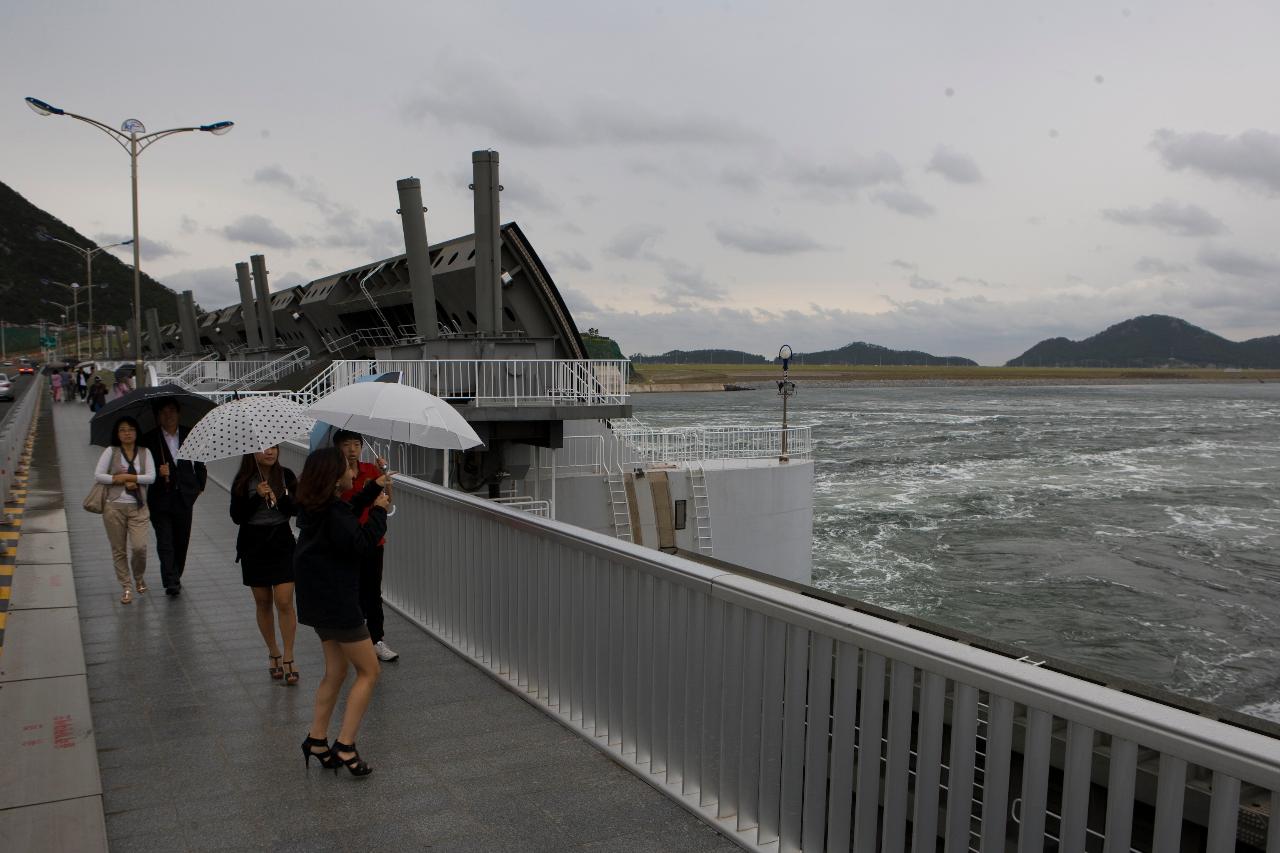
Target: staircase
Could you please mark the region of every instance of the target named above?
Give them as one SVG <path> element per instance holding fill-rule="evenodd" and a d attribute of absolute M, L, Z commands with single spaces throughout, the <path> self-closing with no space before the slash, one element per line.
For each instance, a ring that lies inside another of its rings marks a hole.
<path fill-rule="evenodd" d="M 310 354 L 308 348 L 304 346 L 296 349 L 270 362 L 238 379 L 224 384 L 216 390 L 221 393 L 236 390 L 249 390 L 258 384 L 275 380 L 304 366 Z"/>
<path fill-rule="evenodd" d="M 625 485 L 625 479 L 622 471 L 606 470 L 606 480 L 609 491 L 609 500 L 615 537 L 629 542 L 634 541 L 632 531 L 629 503 Z"/>
<path fill-rule="evenodd" d="M 712 532 L 709 505 L 709 497 L 704 467 L 700 463 L 689 466 L 694 509 L 695 531 L 697 539 L 697 551 L 706 556 L 713 556 Z"/>

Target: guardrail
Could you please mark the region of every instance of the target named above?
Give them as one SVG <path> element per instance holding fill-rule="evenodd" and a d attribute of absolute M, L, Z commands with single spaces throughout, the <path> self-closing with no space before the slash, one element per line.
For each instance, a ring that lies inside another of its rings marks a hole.
<path fill-rule="evenodd" d="M 726 426 L 653 429 L 615 428 L 615 433 L 627 448 L 631 461 L 680 462 L 698 462 L 735 458 L 777 458 L 781 454 L 784 434 L 788 458 L 805 459 L 812 457 L 813 447 L 811 426 L 776 427 Z"/>
<path fill-rule="evenodd" d="M 447 400 L 473 402 L 477 405 L 596 405 L 623 404 L 628 400 L 627 381 L 629 362 L 625 360 L 396 360 L 378 359 L 373 361 L 375 372 L 402 371 L 405 382 Z"/>
<path fill-rule="evenodd" d="M 388 538 L 384 596 L 397 610 L 747 848 L 766 850 L 904 851 L 909 833 L 913 850 L 969 850 L 1043 850 L 1048 839 L 1067 851 L 1091 849 L 1178 851 L 1186 817 L 1208 851 L 1235 850 L 1236 841 L 1275 853 L 1280 847 L 1280 825 L 1268 831 L 1266 814 L 1280 815 L 1280 740 L 767 584 L 397 475 L 396 512 Z M 284 463 L 300 471 L 303 448 L 290 443 Z"/>
<path fill-rule="evenodd" d="M 11 404 L 13 408 L 0 431 L 0 507 L 6 505 L 9 499 L 30 432 L 35 413 L 46 385 L 40 375 L 36 375 L 18 399 Z"/>
<path fill-rule="evenodd" d="M 248 386 L 262 382 L 277 379 L 300 368 L 306 364 L 310 354 L 309 348 L 303 346 L 266 363 L 226 383 L 216 390 L 222 392 L 233 390 L 232 386 L 239 384 Z"/>

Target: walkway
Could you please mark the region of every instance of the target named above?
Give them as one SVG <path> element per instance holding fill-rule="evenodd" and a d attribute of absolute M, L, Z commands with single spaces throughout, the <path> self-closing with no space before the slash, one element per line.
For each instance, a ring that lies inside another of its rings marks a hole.
<path fill-rule="evenodd" d="M 579 738 L 388 610 L 387 637 L 403 658 L 386 666 L 358 745 L 377 772 L 363 781 L 298 766 L 299 745 L 310 720 L 313 694 L 322 666 L 319 643 L 310 629 L 300 629 L 297 656 L 302 685 L 293 689 L 271 680 L 251 601 L 232 559 L 235 530 L 228 517 L 226 492 L 212 483 L 198 506 L 182 596 L 173 599 L 151 592 L 122 607 L 99 517 L 79 510 L 100 450 L 88 446 L 85 413 L 79 406 L 54 411 L 79 612 L 109 840 L 119 850 L 484 850 L 730 851 L 739 848 Z M 148 579 L 158 589 L 158 565 L 149 565 Z"/>

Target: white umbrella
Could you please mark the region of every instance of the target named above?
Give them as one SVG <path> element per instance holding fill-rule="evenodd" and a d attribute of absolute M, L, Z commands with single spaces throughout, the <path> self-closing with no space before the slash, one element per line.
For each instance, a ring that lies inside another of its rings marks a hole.
<path fill-rule="evenodd" d="M 412 386 L 380 382 L 364 382 L 346 386 L 325 396 L 307 409 L 306 413 L 317 420 L 339 428 L 382 439 L 424 447 L 449 450 L 464 450 L 483 443 L 465 419 L 446 401 Z"/>
<path fill-rule="evenodd" d="M 194 426 L 179 449 L 178 458 L 206 462 L 262 451 L 289 439 L 305 435 L 315 424 L 300 404 L 286 398 L 267 395 L 256 395 L 224 403 L 207 414 Z"/>

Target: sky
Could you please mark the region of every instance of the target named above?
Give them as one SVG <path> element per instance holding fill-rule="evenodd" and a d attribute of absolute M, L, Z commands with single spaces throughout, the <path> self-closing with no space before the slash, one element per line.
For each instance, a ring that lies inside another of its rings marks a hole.
<path fill-rule="evenodd" d="M 432 243 L 473 231 L 469 154 L 488 147 L 501 153 L 502 220 L 518 222 L 552 273 L 580 326 L 617 338 L 625 354 L 721 346 L 772 355 L 784 343 L 801 353 L 861 341 L 1001 364 L 1045 337 L 1083 338 L 1134 315 L 1172 314 L 1235 340 L 1280 333 L 1280 257 L 1274 232 L 1280 208 L 1279 3 L 1171 0 L 780 2 L 372 2 L 81 2 L 8 0 L 0 11 L 0 181 L 100 243 L 125 238 L 130 232 L 129 158 L 100 131 L 72 119 L 36 116 L 21 100 L 28 95 L 114 126 L 135 117 L 152 130 L 233 119 L 229 135 L 183 134 L 159 141 L 139 158 L 143 269 L 211 309 L 237 302 L 233 264 L 263 252 L 277 289 L 403 252 L 395 181 L 421 177 Z"/>

